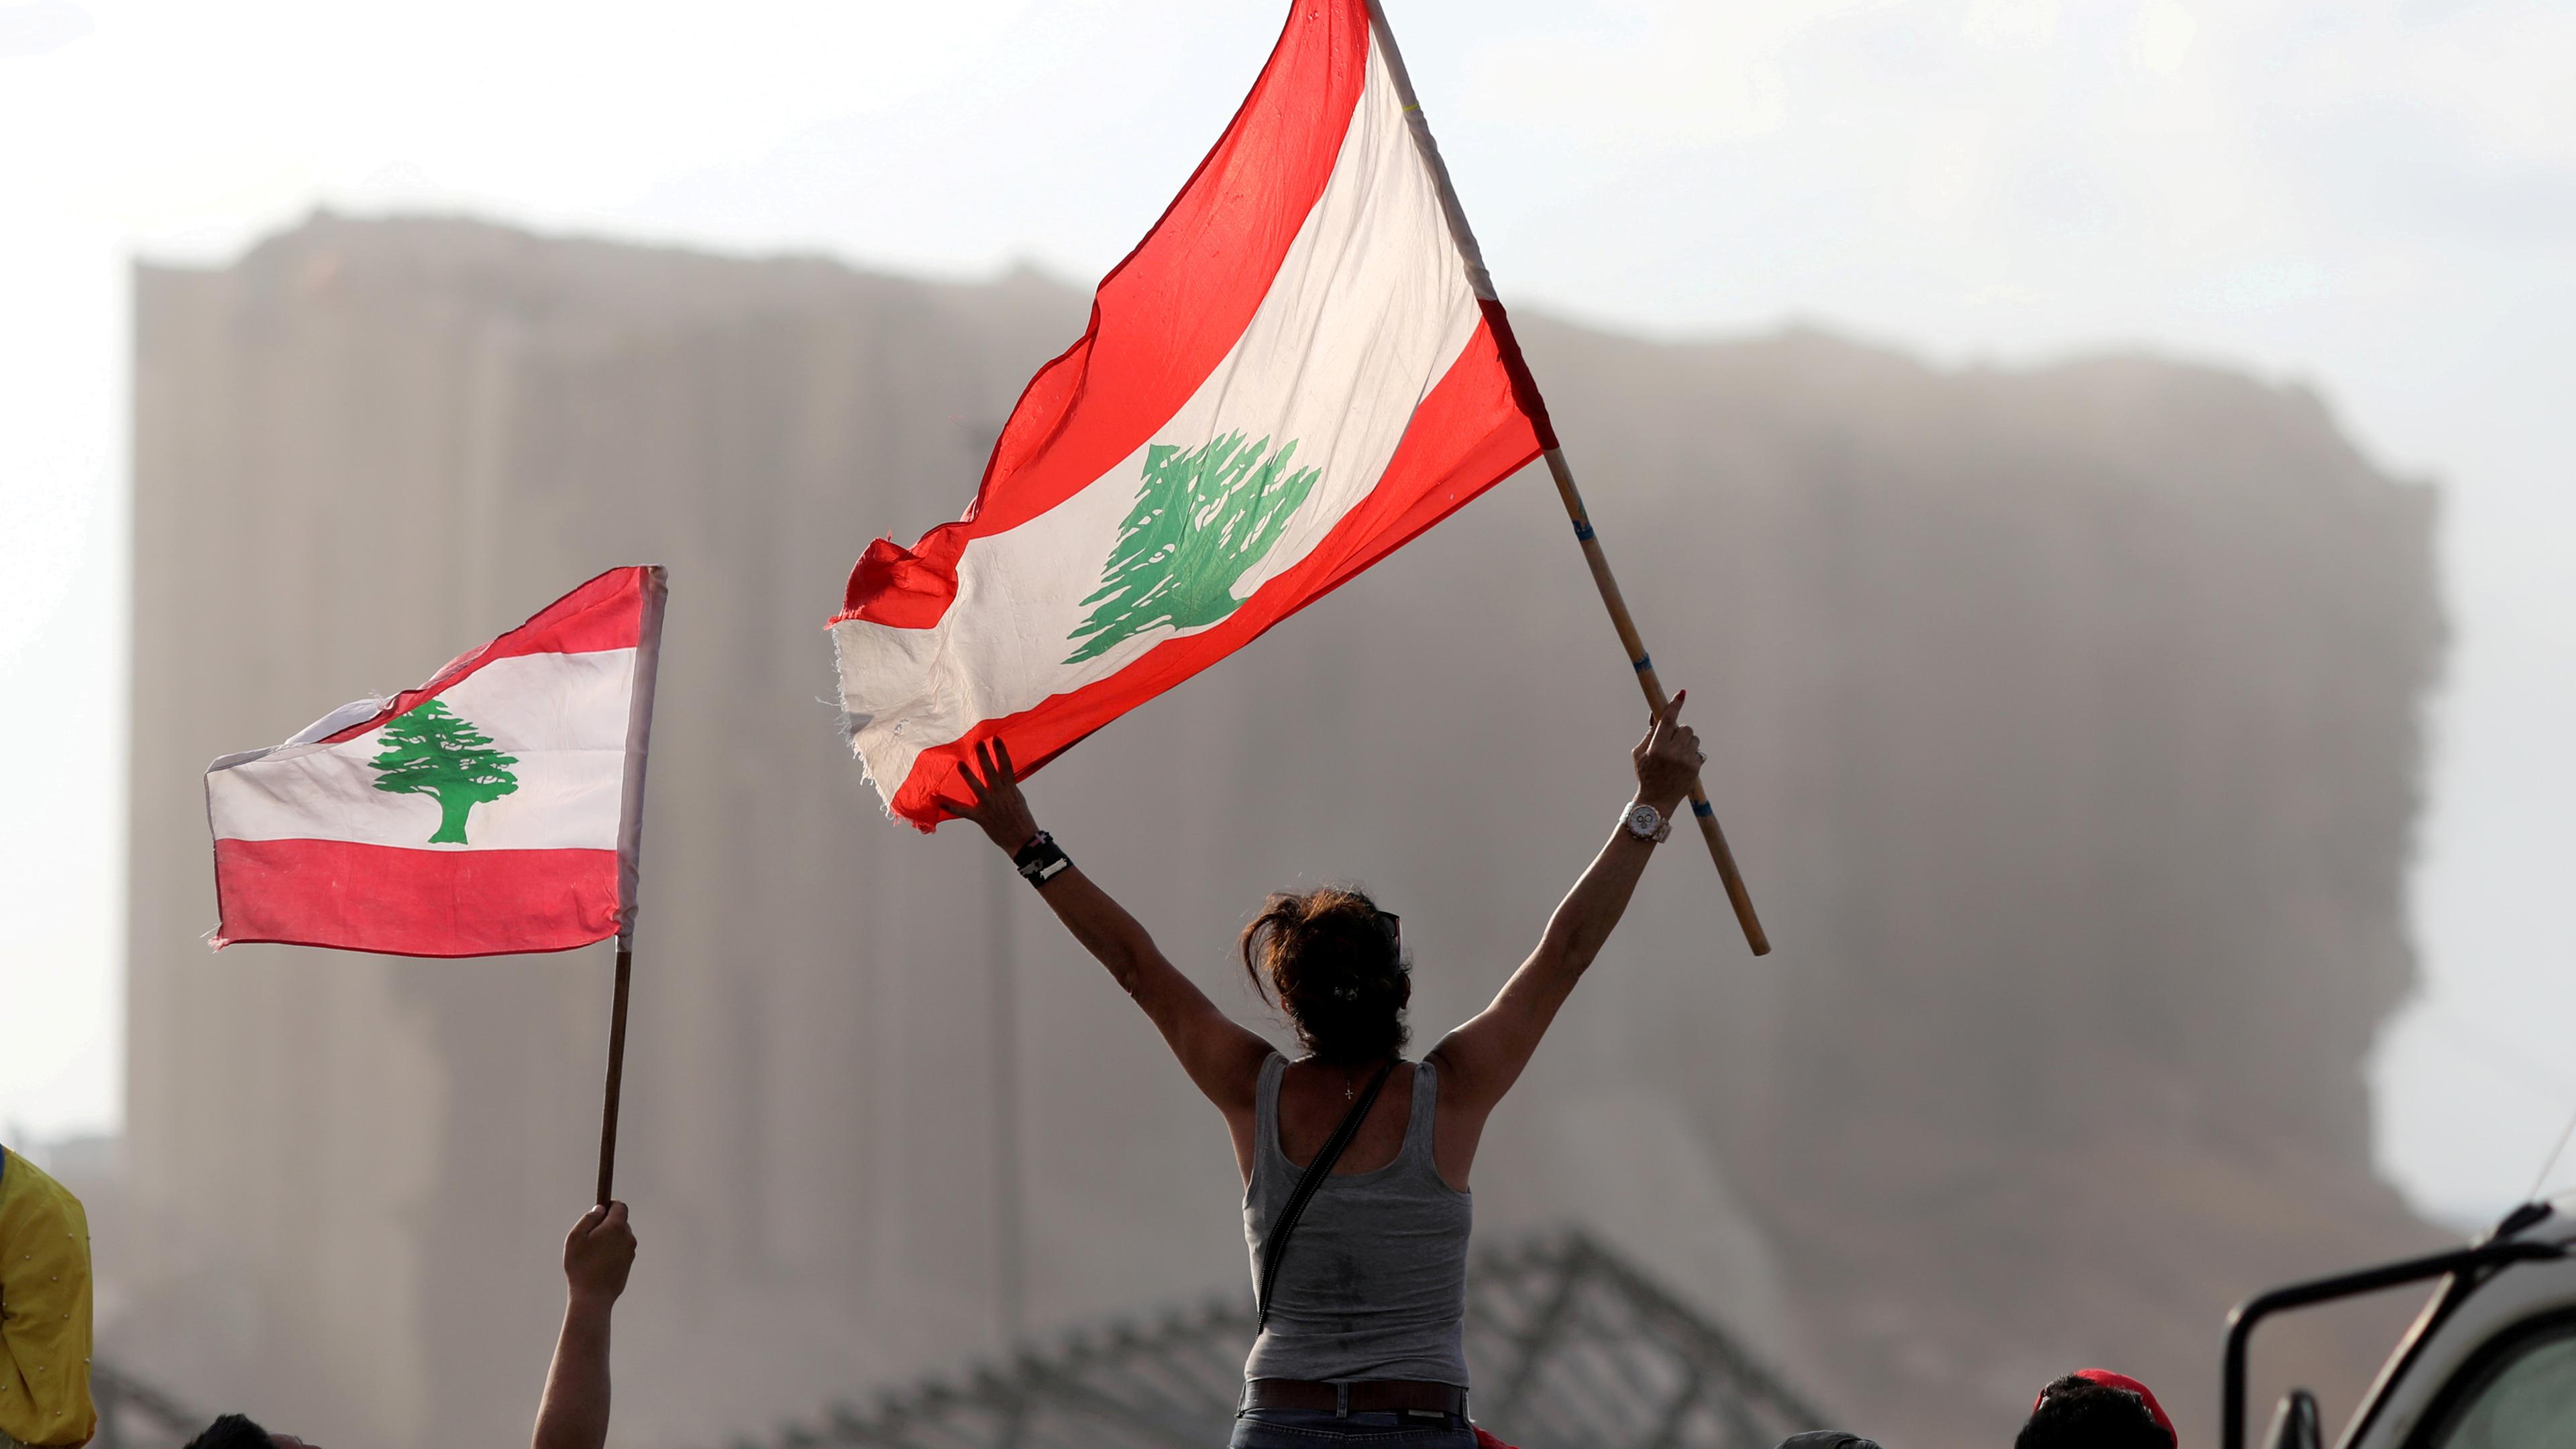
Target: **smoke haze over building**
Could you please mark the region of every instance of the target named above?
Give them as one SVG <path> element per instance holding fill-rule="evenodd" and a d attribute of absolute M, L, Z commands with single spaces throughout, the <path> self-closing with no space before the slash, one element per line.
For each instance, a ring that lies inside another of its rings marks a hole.
<path fill-rule="evenodd" d="M 2576 1093 L 2552 1032 L 2576 1007 L 2555 911 L 2576 787 L 2563 745 L 2576 717 L 2576 493 L 2565 488 L 2576 121 L 2561 74 L 2576 17 L 2548 0 L 2352 7 L 2337 0 L 1914 1 L 1901 4 L 1390 0 L 1416 79 L 1507 299 L 1660 338 L 1761 332 L 1802 317 L 1952 364 L 2142 347 L 2314 385 L 2367 454 L 2444 486 L 2438 544 L 2454 642 L 2433 711 L 2423 846 L 2410 889 L 2426 979 L 2373 1056 L 2379 1163 L 2420 1204 L 2469 1219 L 2519 1194 Z M 1086 283 L 1134 243 L 1232 110 L 1277 28 L 1276 9 L 1174 0 L 957 0 L 935 8 L 745 0 L 698 24 L 645 24 L 606 0 L 456 0 L 428 18 L 387 7 L 26 0 L 0 7 L 0 125 L 26 141 L 0 156 L 13 207 L 0 259 L 0 752 L 48 762 L 22 785 L 0 845 L 0 903 L 24 947 L 0 966 L 0 993 L 55 1027 L 0 1061 L 0 1116 L 44 1136 L 118 1128 L 120 1063 L 129 258 L 221 262 L 312 209 L 464 211 L 534 226 L 765 253 L 787 248 L 945 278 L 998 275 L 1021 258 Z"/>
<path fill-rule="evenodd" d="M 399 687 L 606 565 L 671 566 L 620 1182 L 647 1243 L 620 1340 L 620 1430 L 647 1445 L 716 1443 L 870 1382 L 947 1365 L 1027 1329 L 1246 1286 L 1224 1135 L 1141 1022 L 976 838 L 888 826 L 836 739 L 822 621 L 859 546 L 951 517 L 1027 370 L 1079 329 L 1083 296 L 1030 275 L 979 286 L 554 239 L 468 222 L 320 218 L 219 269 L 137 272 L 129 1236 L 110 1349 L 192 1396 L 261 1402 L 318 1439 L 403 1446 L 514 1434 L 553 1313 L 552 1245 L 591 1170 L 606 954 L 431 964 L 199 944 L 211 913 L 197 775 L 213 754 L 280 738 L 356 690 Z M 2052 1372 L 2098 1358 L 2129 1366 L 2207 1423 L 2217 1315 L 2252 1285 L 2427 1240 L 2372 1168 L 2363 1059 L 2415 976 L 2402 907 L 2423 755 L 2419 715 L 2441 651 L 2429 490 L 2367 464 L 2312 393 L 2133 355 L 2034 369 L 1940 368 L 1808 330 L 1732 344 L 1655 343 L 1527 316 L 1523 336 L 1667 679 L 1690 687 L 1717 798 L 1780 952 L 1748 961 L 1703 859 L 1673 852 L 1492 1130 L 1476 1178 L 1485 1232 L 1576 1220 L 1646 1263 L 1890 1443 L 1989 1443 Z M 1257 1017 L 1226 948 L 1264 889 L 1305 880 L 1360 879 L 1406 915 L 1420 1045 L 1483 1002 L 1611 823 L 1641 711 L 1550 494 L 1520 477 L 1315 609 L 1073 751 L 1031 784 L 1041 817 L 1219 1000 Z M 1021 1280 L 1006 1285 L 992 1036 L 1001 986 L 1013 986 Z M 2286 1351 L 2304 1378 L 2349 1392 L 2388 1336 L 2374 1319 L 2321 1329 Z"/>

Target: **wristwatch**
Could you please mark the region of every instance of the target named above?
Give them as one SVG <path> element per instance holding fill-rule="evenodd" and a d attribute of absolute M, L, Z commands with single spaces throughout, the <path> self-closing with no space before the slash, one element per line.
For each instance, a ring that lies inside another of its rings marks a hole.
<path fill-rule="evenodd" d="M 1671 823 L 1653 805 L 1640 802 L 1623 811 L 1622 822 L 1629 834 L 1642 841 L 1659 844 L 1669 839 L 1672 828 Z"/>

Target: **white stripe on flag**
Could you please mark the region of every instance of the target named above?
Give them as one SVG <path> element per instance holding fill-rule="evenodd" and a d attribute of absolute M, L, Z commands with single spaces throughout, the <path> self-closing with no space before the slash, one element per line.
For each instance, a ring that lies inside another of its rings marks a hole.
<path fill-rule="evenodd" d="M 491 739 L 493 749 L 514 757 L 515 792 L 473 805 L 467 821 L 468 844 L 430 842 L 441 823 L 441 804 L 429 794 L 394 794 L 375 788 L 381 776 L 369 762 L 385 750 L 383 727 L 335 745 L 290 746 L 224 763 L 208 775 L 209 811 L 215 837 L 247 840 L 326 839 L 431 850 L 617 848 L 635 654 L 632 648 L 574 654 L 534 654 L 495 660 L 438 696 L 451 712 Z"/>

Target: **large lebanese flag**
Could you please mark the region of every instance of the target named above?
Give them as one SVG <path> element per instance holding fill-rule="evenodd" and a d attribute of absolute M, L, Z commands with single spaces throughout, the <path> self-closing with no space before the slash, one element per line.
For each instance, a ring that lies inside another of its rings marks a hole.
<path fill-rule="evenodd" d="M 561 950 L 624 934 L 633 924 L 642 796 L 665 585 L 661 568 L 628 566 L 597 576 L 510 632 L 453 660 L 419 688 L 344 706 L 277 747 L 218 758 L 205 777 L 220 915 L 214 947 L 255 940 L 437 958 Z"/>
<path fill-rule="evenodd" d="M 1381 17 L 1366 0 L 1296 0 L 1281 40 L 1234 120 L 1152 232 L 1098 287 L 1089 331 L 1033 378 L 1003 430 L 971 508 L 907 549 L 881 538 L 859 559 L 832 627 L 852 743 L 894 814 L 928 830 L 967 797 L 956 769 L 982 739 L 1003 738 L 1024 772 L 1224 656 L 1368 567 L 1555 443 L 1451 192 Z"/>

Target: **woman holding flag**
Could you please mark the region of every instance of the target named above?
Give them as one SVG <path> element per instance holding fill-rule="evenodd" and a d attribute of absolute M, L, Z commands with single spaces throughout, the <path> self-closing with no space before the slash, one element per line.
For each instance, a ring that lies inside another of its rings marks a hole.
<path fill-rule="evenodd" d="M 978 742 L 975 764 L 961 769 L 974 803 L 948 807 L 979 826 L 1151 1019 L 1196 1086 L 1224 1114 L 1245 1186 L 1244 1217 L 1261 1312 L 1232 1449 L 1306 1449 L 1342 1437 L 1392 1449 L 1470 1449 L 1463 1333 L 1472 1162 L 1485 1120 L 1520 1074 L 1563 1002 L 1608 938 L 1703 759 L 1694 731 L 1677 719 L 1687 691 L 1662 711 L 1632 754 L 1638 788 L 1607 842 L 1555 911 L 1536 947 L 1488 1006 L 1414 1063 L 1403 1060 L 1410 981 L 1398 919 L 1356 889 L 1334 886 L 1273 895 L 1242 934 L 1239 947 L 1256 989 L 1280 1004 L 1304 1051 L 1294 1062 L 1226 1015 L 1164 956 L 1145 929 L 1037 827 L 1006 745 Z"/>

